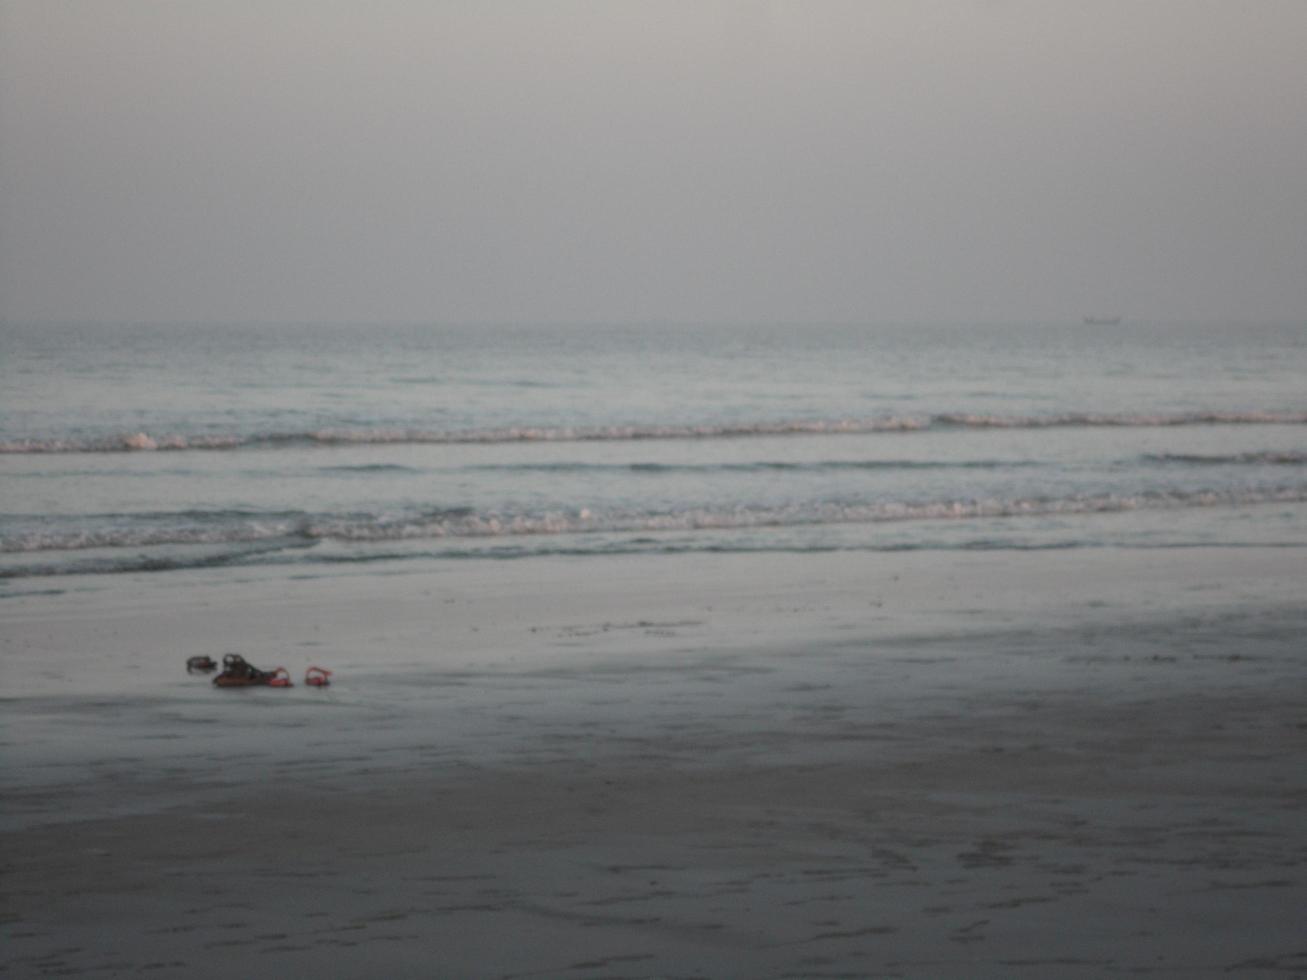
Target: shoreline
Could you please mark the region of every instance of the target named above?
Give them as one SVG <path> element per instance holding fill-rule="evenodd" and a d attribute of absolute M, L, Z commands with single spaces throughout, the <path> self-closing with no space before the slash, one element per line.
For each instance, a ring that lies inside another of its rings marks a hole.
<path fill-rule="evenodd" d="M 25 597 L 0 604 L 6 690 L 5 959 L 8 974 L 111 976 L 150 968 L 196 975 L 578 976 L 1100 976 L 1117 972 L 1266 975 L 1306 971 L 1293 910 L 1307 904 L 1307 854 L 1304 563 L 1296 550 L 1270 549 L 999 554 L 683 556 L 476 563 L 314 579 L 240 582 L 219 572 L 174 588 L 140 576 L 87 595 Z M 186 655 L 236 649 L 263 667 L 279 652 L 299 683 L 305 661 L 336 669 L 333 688 L 225 692 L 183 672 Z"/>

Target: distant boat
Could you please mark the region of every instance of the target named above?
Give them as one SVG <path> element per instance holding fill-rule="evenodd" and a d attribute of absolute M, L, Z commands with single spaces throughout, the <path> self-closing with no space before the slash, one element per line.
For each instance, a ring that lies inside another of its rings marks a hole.
<path fill-rule="evenodd" d="M 1112 315 L 1110 316 L 1086 316 L 1082 319 L 1085 325 L 1101 325 L 1112 326 L 1119 325 L 1124 318 L 1120 315 Z"/>

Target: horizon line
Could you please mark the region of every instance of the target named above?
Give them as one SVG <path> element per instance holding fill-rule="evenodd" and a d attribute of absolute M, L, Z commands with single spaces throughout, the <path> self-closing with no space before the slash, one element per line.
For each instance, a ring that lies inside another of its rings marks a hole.
<path fill-rule="evenodd" d="M 196 327 L 200 326 L 267 327 L 295 326 L 314 327 L 414 326 L 488 328 L 503 327 L 789 327 L 986 326 L 1101 326 L 1109 324 L 1087 324 L 1082 315 L 1065 317 L 902 318 L 776 319 L 657 319 L 583 319 L 579 318 L 519 319 L 508 318 L 484 319 L 391 318 L 383 319 L 221 319 L 123 318 L 101 319 L 51 317 L 17 318 L 0 317 L 0 327 L 25 326 L 87 326 Z M 1307 315 L 1272 316 L 1223 315 L 1199 317 L 1134 317 L 1122 314 L 1120 325 L 1272 325 L 1307 324 Z"/>

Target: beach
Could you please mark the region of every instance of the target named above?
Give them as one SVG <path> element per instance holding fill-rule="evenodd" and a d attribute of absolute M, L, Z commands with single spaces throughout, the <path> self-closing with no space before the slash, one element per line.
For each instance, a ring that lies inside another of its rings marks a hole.
<path fill-rule="evenodd" d="M 381 566 L 301 577 L 216 570 L 116 577 L 94 590 L 42 589 L 0 603 L 4 690 L 5 976 L 705 977 L 1282 976 L 1307 973 L 1299 910 L 1307 905 L 1307 662 L 1304 558 L 1299 548 L 1198 548 L 1071 551 L 645 555 Z M 230 652 L 291 671 L 294 689 L 221 690 L 183 669 L 187 656 Z M 300 683 L 308 664 L 332 669 L 333 685 L 317 690 Z"/>
<path fill-rule="evenodd" d="M 864 2 L 250 4 L 0 1 L 0 977 L 320 980 L 1031 980 L 1139 976 L 1170 980 L 1307 977 L 1307 159 L 1302 113 L 1307 3 Z"/>

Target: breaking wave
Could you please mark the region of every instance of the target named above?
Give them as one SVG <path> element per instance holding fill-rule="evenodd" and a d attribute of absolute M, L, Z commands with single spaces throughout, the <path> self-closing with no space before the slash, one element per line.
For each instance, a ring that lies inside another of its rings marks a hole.
<path fill-rule="evenodd" d="M 1043 498 L 841 503 L 832 502 L 655 512 L 593 511 L 587 508 L 529 513 L 483 513 L 466 507 L 407 514 L 312 514 L 296 512 L 261 514 L 239 511 L 193 511 L 154 515 L 126 515 L 110 524 L 115 515 L 99 515 L 108 525 L 95 529 L 63 529 L 48 526 L 17 532 L 0 539 L 0 554 L 99 549 L 214 545 L 304 547 L 329 541 L 347 544 L 433 538 L 467 539 L 578 534 L 686 532 L 915 521 L 956 520 L 1115 513 L 1131 511 L 1307 502 L 1307 486 L 1236 491 L 1150 492 L 1131 495 L 1110 494 Z"/>
<path fill-rule="evenodd" d="M 814 461 L 761 461 L 710 463 L 664 463 L 648 462 L 614 463 L 558 462 L 484 464 L 467 467 L 472 470 L 486 472 L 535 473 L 598 473 L 615 472 L 639 474 L 734 473 L 857 471 L 942 470 L 983 470 L 1034 467 L 1046 465 L 1037 460 L 972 460 L 950 461 L 920 460 L 818 460 Z"/>
<path fill-rule="evenodd" d="M 1216 455 L 1196 454 L 1150 454 L 1144 457 L 1147 461 L 1161 463 L 1203 466 L 1228 465 L 1275 465 L 1292 466 L 1307 465 L 1307 453 L 1294 451 L 1261 451 L 1235 454 Z"/>
<path fill-rule="evenodd" d="M 1232 425 L 1307 425 L 1307 412 L 1253 411 L 1144 414 L 1066 413 L 1043 415 L 1007 415 L 954 413 L 834 419 L 801 419 L 733 424 L 671 425 L 629 425 L 586 427 L 558 426 L 516 426 L 480 429 L 361 428 L 328 428 L 299 432 L 187 435 L 176 434 L 122 433 L 107 436 L 12 440 L 0 443 L 0 454 L 181 451 L 214 451 L 298 445 L 317 446 L 425 444 L 497 444 L 501 443 L 727 439 L 763 436 L 865 434 L 884 432 L 916 432 L 947 429 L 1024 429 L 1118 427 L 1162 427 Z"/>

